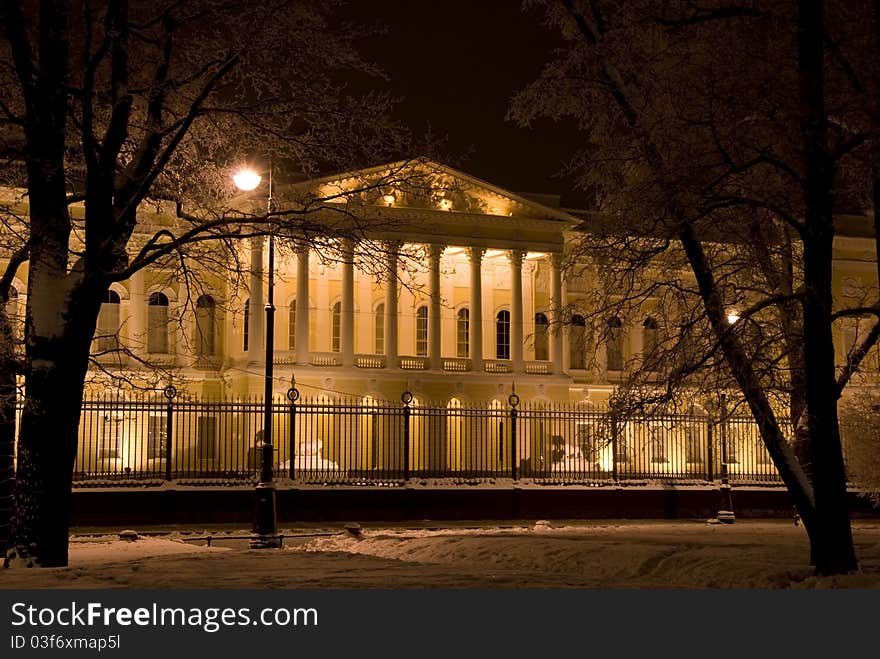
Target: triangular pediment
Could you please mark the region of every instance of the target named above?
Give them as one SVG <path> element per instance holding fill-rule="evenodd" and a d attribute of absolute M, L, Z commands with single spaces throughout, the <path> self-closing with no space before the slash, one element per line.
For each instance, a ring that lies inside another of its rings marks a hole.
<path fill-rule="evenodd" d="M 571 215 L 504 189 L 443 164 L 423 158 L 400 161 L 325 177 L 306 182 L 297 186 L 306 189 L 317 198 L 328 203 L 360 204 L 364 206 L 387 207 L 502 217 L 532 218 L 570 223 L 577 220 Z"/>

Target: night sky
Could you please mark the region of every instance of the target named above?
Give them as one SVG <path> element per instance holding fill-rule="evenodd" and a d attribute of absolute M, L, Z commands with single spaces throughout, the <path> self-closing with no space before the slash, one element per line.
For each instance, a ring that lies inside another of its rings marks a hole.
<path fill-rule="evenodd" d="M 383 24 L 388 32 L 381 38 L 364 43 L 361 52 L 384 69 L 391 78 L 388 89 L 403 99 L 396 117 L 418 137 L 430 130 L 434 138 L 446 137 L 445 150 L 450 156 L 448 164 L 515 192 L 556 193 L 572 199 L 570 184 L 557 175 L 572 152 L 572 130 L 544 120 L 531 129 L 521 129 L 505 118 L 512 95 L 536 77 L 559 40 L 542 23 L 541 11 L 523 12 L 519 0 L 374 0 L 354 3 L 344 13 L 369 24 Z"/>

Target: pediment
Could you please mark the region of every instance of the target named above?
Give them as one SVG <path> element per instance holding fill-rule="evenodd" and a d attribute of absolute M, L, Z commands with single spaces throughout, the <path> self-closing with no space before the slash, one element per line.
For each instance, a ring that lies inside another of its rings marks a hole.
<path fill-rule="evenodd" d="M 300 184 L 317 199 L 327 203 L 353 204 L 368 207 L 432 211 L 501 217 L 532 218 L 570 223 L 577 220 L 561 210 L 549 207 L 445 165 L 426 159 L 412 159 L 339 174 Z"/>

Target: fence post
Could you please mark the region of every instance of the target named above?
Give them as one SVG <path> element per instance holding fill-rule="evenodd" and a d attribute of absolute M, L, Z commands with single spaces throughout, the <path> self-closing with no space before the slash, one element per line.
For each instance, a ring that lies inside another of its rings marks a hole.
<path fill-rule="evenodd" d="M 727 446 L 728 416 L 726 394 L 722 393 L 720 396 L 720 409 L 721 473 L 720 498 L 719 510 L 717 516 L 717 520 L 727 523 L 733 523 L 735 518 L 733 509 L 731 489 L 729 483 Z"/>
<path fill-rule="evenodd" d="M 287 397 L 290 402 L 289 411 L 289 417 L 288 456 L 289 460 L 288 475 L 288 479 L 293 479 L 295 474 L 295 444 L 296 430 L 295 426 L 296 420 L 296 402 L 299 398 L 300 394 L 297 388 L 294 386 L 287 390 Z"/>
<path fill-rule="evenodd" d="M 513 391 L 507 399 L 511 407 L 510 415 L 511 433 L 511 445 L 510 449 L 511 469 L 511 474 L 513 481 L 518 479 L 516 459 L 517 457 L 517 419 L 518 413 L 516 408 L 520 401 L 519 396 Z"/>
<path fill-rule="evenodd" d="M 710 482 L 714 482 L 714 457 L 713 442 L 715 422 L 710 416 L 706 421 L 707 425 L 707 429 L 706 433 L 707 441 L 707 480 Z"/>
<path fill-rule="evenodd" d="M 618 444 L 619 441 L 618 436 L 619 431 L 618 426 L 618 421 L 616 413 L 612 410 L 610 413 L 611 439 L 612 463 L 612 480 L 617 483 L 618 479 L 618 453 L 619 449 Z"/>
<path fill-rule="evenodd" d="M 411 415 L 410 405 L 413 400 L 413 394 L 408 391 L 404 391 L 401 398 L 404 405 L 403 412 L 403 469 L 403 481 L 408 482 L 410 475 L 409 463 L 410 451 L 410 413 Z"/>
<path fill-rule="evenodd" d="M 173 451 L 172 447 L 173 417 L 173 401 L 177 394 L 176 388 L 172 385 L 168 385 L 163 392 L 167 400 L 166 413 L 165 444 L 165 481 L 172 481 L 172 459 Z"/>

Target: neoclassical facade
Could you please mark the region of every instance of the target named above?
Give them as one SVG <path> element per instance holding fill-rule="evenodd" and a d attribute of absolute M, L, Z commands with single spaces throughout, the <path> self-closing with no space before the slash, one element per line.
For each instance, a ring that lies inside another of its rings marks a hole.
<path fill-rule="evenodd" d="M 601 402 L 611 393 L 626 364 L 657 341 L 658 322 L 648 313 L 627 325 L 614 317 L 605 343 L 587 355 L 584 319 L 576 313 L 559 322 L 560 308 L 576 308 L 591 284 L 583 279 L 565 281 L 562 256 L 584 218 L 544 202 L 546 198 L 520 196 L 440 164 L 420 161 L 414 165 L 398 163 L 290 186 L 290 197 L 307 195 L 326 200 L 315 215 L 360 222 L 364 231 L 335 241 L 279 241 L 274 261 L 274 391 L 281 397 L 294 382 L 304 395 L 398 400 L 404 390 L 427 402 L 506 400 L 513 388 L 525 400 Z M 185 284 L 176 269 L 150 268 L 112 286 L 102 306 L 94 346 L 99 362 L 149 383 L 158 391 L 169 383 L 203 398 L 230 399 L 262 395 L 264 384 L 268 256 L 265 237 L 242 241 L 239 258 L 245 273 L 236 285 L 221 271 L 205 268 L 202 276 Z M 876 257 L 872 237 L 852 235 L 836 238 L 835 286 L 842 296 L 851 285 L 876 286 Z M 144 239 L 160 228 L 174 228 L 172 215 L 151 210 L 143 212 L 138 235 Z M 26 289 L 26 269 L 15 282 L 9 310 L 20 316 Z M 841 355 L 857 331 L 843 327 L 838 342 Z M 265 205 L 265 191 L 255 190 L 241 204 Z M 415 183 L 401 173 L 406 166 L 422 169 Z M 866 370 L 877 369 L 877 357 L 870 358 Z M 96 371 L 96 389 L 107 383 Z"/>

